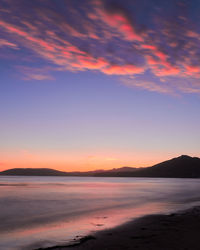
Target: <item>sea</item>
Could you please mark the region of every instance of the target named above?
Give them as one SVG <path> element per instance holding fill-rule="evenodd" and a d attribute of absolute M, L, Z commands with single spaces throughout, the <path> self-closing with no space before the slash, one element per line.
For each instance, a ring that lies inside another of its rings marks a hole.
<path fill-rule="evenodd" d="M 44 247 L 50 247 L 56 245 L 63 245 L 70 244 L 84 236 L 89 234 L 93 234 L 97 231 L 112 228 L 145 215 L 152 214 L 168 214 L 180 210 L 189 208 L 200 204 L 200 179 L 153 178 L 87 177 L 45 177 L 11 176 L 0 176 L 0 250 L 32 250 Z"/>

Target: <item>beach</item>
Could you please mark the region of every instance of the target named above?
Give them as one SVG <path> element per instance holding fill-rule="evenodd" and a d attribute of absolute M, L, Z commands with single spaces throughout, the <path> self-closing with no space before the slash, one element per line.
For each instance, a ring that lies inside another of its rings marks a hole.
<path fill-rule="evenodd" d="M 198 206 L 190 209 L 165 215 L 149 215 L 132 221 L 115 228 L 98 232 L 79 239 L 78 236 L 74 238 L 74 243 L 71 243 L 65 246 L 56 246 L 48 248 L 40 248 L 40 250 L 65 250 L 69 249 L 80 250 L 119 250 L 126 249 L 149 250 L 196 250 L 200 249 L 200 239 L 199 235 L 200 225 L 200 207 Z"/>

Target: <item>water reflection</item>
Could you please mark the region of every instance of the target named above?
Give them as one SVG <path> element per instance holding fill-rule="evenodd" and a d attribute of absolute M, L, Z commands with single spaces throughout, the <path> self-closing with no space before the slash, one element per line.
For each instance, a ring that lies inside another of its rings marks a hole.
<path fill-rule="evenodd" d="M 45 246 L 49 246 L 71 240 L 75 237 L 86 234 L 90 231 L 100 230 L 118 225 L 131 219 L 148 214 L 168 212 L 176 209 L 184 208 L 185 205 L 190 206 L 200 201 L 200 196 L 198 191 L 200 187 L 200 183 L 198 179 L 175 179 L 131 178 L 114 178 L 72 177 L 0 177 L 0 201 L 1 205 L 0 210 L 0 232 L 1 236 L 0 245 L 0 249 L 8 250 L 23 249 L 32 249 L 34 245 L 38 247 Z"/>

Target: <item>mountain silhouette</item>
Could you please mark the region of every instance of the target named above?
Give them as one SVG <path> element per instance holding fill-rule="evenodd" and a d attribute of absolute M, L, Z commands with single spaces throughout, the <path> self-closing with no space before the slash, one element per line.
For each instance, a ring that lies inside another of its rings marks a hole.
<path fill-rule="evenodd" d="M 7 170 L 0 172 L 0 175 L 11 175 L 34 176 L 84 176 L 107 177 L 154 177 L 177 178 L 200 178 L 200 158 L 187 156 L 188 155 L 183 155 L 176 158 L 162 162 L 151 167 L 138 168 L 128 167 L 116 168 L 109 170 L 101 170 L 82 172 L 64 172 L 52 169 L 44 168 L 16 168 Z"/>
<path fill-rule="evenodd" d="M 15 168 L 11 169 L 0 172 L 0 175 L 14 175 L 31 176 L 65 176 L 69 175 L 65 172 L 60 171 L 52 169 L 46 168 Z"/>

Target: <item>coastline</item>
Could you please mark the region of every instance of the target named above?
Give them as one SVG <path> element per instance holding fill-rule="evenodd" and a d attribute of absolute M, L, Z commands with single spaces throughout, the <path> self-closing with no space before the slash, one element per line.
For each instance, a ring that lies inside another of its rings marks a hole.
<path fill-rule="evenodd" d="M 168 215 L 150 215 L 142 217 L 117 227 L 112 229 L 105 230 L 89 235 L 78 240 L 75 238 L 73 243 L 63 246 L 55 246 L 47 248 L 40 248 L 34 250 L 66 250 L 70 249 L 77 250 L 100 250 L 104 249 L 109 250 L 122 250 L 127 249 L 148 250 L 195 250 L 200 249 L 200 239 L 199 235 L 200 225 L 200 205 L 186 210 L 182 210 Z"/>

